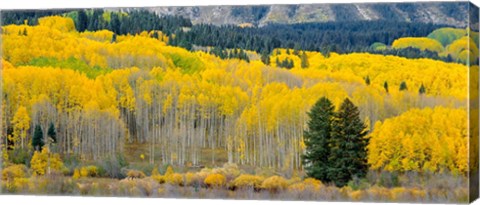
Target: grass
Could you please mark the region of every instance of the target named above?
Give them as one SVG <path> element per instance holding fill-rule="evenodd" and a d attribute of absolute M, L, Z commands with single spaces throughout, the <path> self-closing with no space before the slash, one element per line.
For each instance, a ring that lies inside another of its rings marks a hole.
<path fill-rule="evenodd" d="M 375 186 L 365 189 L 353 190 L 349 187 L 339 188 L 332 186 L 322 186 L 318 189 L 306 188 L 301 190 L 291 189 L 285 189 L 273 191 L 264 189 L 257 190 L 249 189 L 238 189 L 234 191 L 223 187 L 212 187 L 178 186 L 167 184 L 160 184 L 148 177 L 143 179 L 128 179 L 92 178 L 82 178 L 75 180 L 69 177 L 56 175 L 26 178 L 19 183 L 15 182 L 15 185 L 9 185 L 9 182 L 4 181 L 0 181 L 1 186 L 4 193 L 16 194 L 49 195 L 92 196 L 138 197 L 184 198 L 211 199 L 283 200 L 320 201 L 352 201 L 375 202 L 429 202 L 454 203 L 467 202 L 468 198 L 468 187 L 452 188 L 406 188 L 402 187 L 388 188 Z"/>

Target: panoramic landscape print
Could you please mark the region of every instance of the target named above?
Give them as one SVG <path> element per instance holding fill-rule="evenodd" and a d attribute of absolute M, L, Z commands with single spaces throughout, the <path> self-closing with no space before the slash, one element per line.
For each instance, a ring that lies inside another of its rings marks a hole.
<path fill-rule="evenodd" d="M 403 3 L 219 6 L 37 10 L 0 10 L 1 34 L 1 166 L 0 193 L 8 195 L 47 195 L 270 200 L 454 203 L 467 203 L 478 197 L 478 69 L 479 57 L 478 8 L 468 2 Z"/>

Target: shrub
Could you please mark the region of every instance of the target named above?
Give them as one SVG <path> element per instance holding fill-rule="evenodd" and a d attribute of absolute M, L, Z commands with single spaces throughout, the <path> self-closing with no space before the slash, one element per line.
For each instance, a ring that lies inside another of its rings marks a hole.
<path fill-rule="evenodd" d="M 197 187 L 203 185 L 205 180 L 208 175 L 205 175 L 205 176 L 198 173 L 193 173 L 189 172 L 185 174 L 185 185 L 188 186 L 192 186 Z"/>
<path fill-rule="evenodd" d="M 291 185 L 301 182 L 302 182 L 302 179 L 299 177 L 294 177 L 288 180 L 287 181 L 288 184 Z"/>
<path fill-rule="evenodd" d="M 241 172 L 237 165 L 233 163 L 225 163 L 221 169 L 215 169 L 214 172 L 215 173 L 221 174 L 225 176 L 227 180 L 232 180 L 239 176 L 241 173 Z"/>
<path fill-rule="evenodd" d="M 407 198 L 405 197 L 406 193 L 406 189 L 403 187 L 396 187 L 391 190 L 391 200 L 393 201 L 398 200 L 403 198 Z"/>
<path fill-rule="evenodd" d="M 27 191 L 30 185 L 29 179 L 27 178 L 14 178 L 13 182 L 15 187 L 17 191 Z"/>
<path fill-rule="evenodd" d="M 166 179 L 166 182 L 169 184 L 174 185 L 181 186 L 185 183 L 183 183 L 184 179 L 183 181 L 183 177 L 182 175 L 177 173 L 172 173 L 174 174 L 165 175 Z"/>
<path fill-rule="evenodd" d="M 79 169 L 75 169 L 72 177 L 74 179 L 79 179 L 81 176 Z"/>
<path fill-rule="evenodd" d="M 8 151 L 8 157 L 10 158 L 10 162 L 14 163 L 15 164 L 26 164 L 31 161 L 31 156 L 27 149 L 16 149 Z"/>
<path fill-rule="evenodd" d="M 155 176 L 160 175 L 160 174 L 157 167 L 155 166 L 151 173 L 151 176 Z"/>
<path fill-rule="evenodd" d="M 242 174 L 233 181 L 233 186 L 236 188 L 242 188 L 240 189 L 247 188 L 253 188 L 257 189 L 261 188 L 262 183 L 264 179 L 263 177 L 259 176 L 252 175 L 246 174 Z"/>
<path fill-rule="evenodd" d="M 33 174 L 36 175 L 40 175 L 49 174 L 46 172 L 51 171 L 62 171 L 64 166 L 58 154 L 54 154 L 49 152 L 48 148 L 43 148 L 41 152 L 35 151 L 35 152 L 31 160 L 31 169 L 33 170 Z"/>
<path fill-rule="evenodd" d="M 166 179 L 165 181 L 165 176 L 160 175 L 160 174 L 157 167 L 153 167 L 155 168 L 153 169 L 151 174 L 151 178 L 158 183 L 162 184 L 165 183 Z"/>
<path fill-rule="evenodd" d="M 98 175 L 98 168 L 96 166 L 90 165 L 92 166 L 88 166 L 86 167 L 88 174 L 88 176 L 93 177 L 99 176 Z"/>
<path fill-rule="evenodd" d="M 319 190 L 323 185 L 321 181 L 313 178 L 308 178 L 303 181 L 303 183 L 304 183 L 306 187 L 311 188 L 313 188 L 315 190 Z"/>
<path fill-rule="evenodd" d="M 295 192 L 300 193 L 304 191 L 306 189 L 305 184 L 306 183 L 300 182 L 298 183 L 293 184 L 289 186 L 288 187 L 288 191 L 291 192 Z"/>
<path fill-rule="evenodd" d="M 286 189 L 288 185 L 288 183 L 286 179 L 282 177 L 278 176 L 273 176 L 264 180 L 262 184 L 262 188 L 269 190 L 271 192 L 277 192 Z"/>
<path fill-rule="evenodd" d="M 152 175 L 151 178 L 160 184 L 162 184 L 166 182 L 166 177 L 159 174 L 157 175 Z"/>
<path fill-rule="evenodd" d="M 353 200 L 355 201 L 359 201 L 365 198 L 366 196 L 366 195 L 365 191 L 361 190 L 356 190 L 358 191 L 353 191 L 349 193 L 349 197 Z"/>
<path fill-rule="evenodd" d="M 127 167 L 128 163 L 123 155 L 118 154 L 118 155 L 111 157 L 109 157 L 101 162 L 99 165 L 100 165 L 100 170 L 104 170 L 107 176 L 114 178 L 124 178 L 126 173 L 122 173 L 122 168 Z"/>
<path fill-rule="evenodd" d="M 425 198 L 427 194 L 425 190 L 423 190 L 416 188 L 412 188 L 408 190 L 408 194 L 410 195 L 413 200 L 420 201 L 418 200 L 423 199 Z"/>
<path fill-rule="evenodd" d="M 134 170 L 129 170 L 127 174 L 128 179 L 129 178 L 136 179 L 147 177 L 146 176 L 142 171 Z"/>
<path fill-rule="evenodd" d="M 17 164 L 4 168 L 2 171 L 2 180 L 6 181 L 10 181 L 15 179 L 16 178 L 22 178 L 26 177 L 27 173 L 26 175 L 27 170 L 26 166 L 22 164 Z"/>
<path fill-rule="evenodd" d="M 82 167 L 80 170 L 80 177 L 87 177 L 88 175 L 88 169 L 87 171 L 86 167 Z"/>
<path fill-rule="evenodd" d="M 207 170 L 203 169 L 199 172 L 195 173 L 195 179 L 196 179 L 200 186 L 205 186 L 205 183 L 204 182 L 207 177 L 211 174 L 207 168 Z"/>
<path fill-rule="evenodd" d="M 321 186 L 323 185 L 321 181 L 313 178 L 306 178 L 305 180 L 304 178 L 304 183 L 307 184 L 314 186 Z"/>
<path fill-rule="evenodd" d="M 92 166 L 88 166 L 80 168 L 79 172 L 79 176 L 82 177 L 94 177 L 98 176 L 98 168 L 96 166 L 90 165 Z"/>
<path fill-rule="evenodd" d="M 323 185 L 319 180 L 312 178 L 308 178 L 303 181 L 292 184 L 289 187 L 288 185 L 288 190 L 294 192 L 302 192 L 306 190 L 314 191 L 318 191 Z"/>
<path fill-rule="evenodd" d="M 166 176 L 170 176 L 170 175 L 174 174 L 174 171 L 172 167 L 170 166 L 168 166 L 164 175 Z"/>
<path fill-rule="evenodd" d="M 226 185 L 226 177 L 224 175 L 220 174 L 212 174 L 208 176 L 204 181 L 205 184 L 210 187 L 222 187 Z"/>
<path fill-rule="evenodd" d="M 384 201 L 388 200 L 392 198 L 392 195 L 389 189 L 384 187 L 382 187 L 374 186 L 366 190 L 368 194 L 369 194 L 371 199 L 375 200 L 379 200 Z"/>

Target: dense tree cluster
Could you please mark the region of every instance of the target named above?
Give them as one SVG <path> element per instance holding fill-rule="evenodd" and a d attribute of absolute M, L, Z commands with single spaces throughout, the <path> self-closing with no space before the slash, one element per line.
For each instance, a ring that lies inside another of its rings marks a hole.
<path fill-rule="evenodd" d="M 304 156 L 302 154 L 304 166 L 308 176 L 315 178 L 327 183 L 333 182 L 338 186 L 345 186 L 348 182 L 354 178 L 364 178 L 368 170 L 367 159 L 367 152 L 366 147 L 368 143 L 366 126 L 360 118 L 360 111 L 347 97 L 342 103 L 338 111 L 335 111 L 335 108 L 328 98 L 321 97 L 313 106 L 309 113 L 310 120 L 308 123 L 308 129 L 304 131 L 304 140 L 306 147 Z"/>
<path fill-rule="evenodd" d="M 128 12 L 118 12 L 106 11 L 102 9 L 86 9 L 84 10 L 60 10 L 38 11 L 32 11 L 28 10 L 22 11 L 2 11 L 1 21 L 3 25 L 7 25 L 14 24 L 19 25 L 27 23 L 29 25 L 38 25 L 39 19 L 46 16 L 59 15 L 70 17 L 75 21 L 75 25 L 78 31 L 82 32 L 87 30 L 90 31 L 97 31 L 106 29 L 112 31 L 117 34 L 137 34 L 146 31 L 160 30 L 169 35 L 173 33 L 177 30 L 183 27 L 191 27 L 192 23 L 187 19 L 177 16 L 163 16 L 161 17 L 151 12 L 144 10 L 132 10 Z"/>
<path fill-rule="evenodd" d="M 97 31 L 106 29 L 112 31 L 118 35 L 127 34 L 136 34 L 146 31 L 158 30 L 170 37 L 169 44 L 182 47 L 190 50 L 193 45 L 215 47 L 226 49 L 236 49 L 251 50 L 260 53 L 264 52 L 271 53 L 273 49 L 281 47 L 285 48 L 317 51 L 327 54 L 331 52 L 344 53 L 363 51 L 375 42 L 379 42 L 389 45 L 396 39 L 403 37 L 424 37 L 434 30 L 443 26 L 431 24 L 382 21 L 345 21 L 321 23 L 303 23 L 290 25 L 278 24 L 269 24 L 262 27 L 242 27 L 234 25 L 217 26 L 206 24 L 192 25 L 191 20 L 176 16 L 159 16 L 154 13 L 144 10 L 133 10 L 126 12 L 113 12 L 100 9 L 65 11 L 57 11 L 53 13 L 41 13 L 16 11 L 7 12 L 3 19 L 3 24 L 24 24 L 23 19 L 31 19 L 28 25 L 37 25 L 39 17 L 46 15 L 61 14 L 70 17 L 74 20 L 78 31 Z"/>
<path fill-rule="evenodd" d="M 249 58 L 247 53 L 245 50 L 241 49 L 222 49 L 218 47 L 213 47 L 209 52 L 209 53 L 217 56 L 222 59 L 230 59 L 235 58 L 247 61 L 248 62 L 249 62 Z"/>
<path fill-rule="evenodd" d="M 370 136 L 369 153 L 368 161 L 371 165 L 373 169 L 381 169 L 391 171 L 425 171 L 436 172 L 444 170 L 449 170 L 456 173 L 465 173 L 468 169 L 468 147 L 467 143 L 468 139 L 467 133 L 466 114 L 465 110 L 461 109 L 454 109 L 439 107 L 434 108 L 416 109 L 410 110 L 396 117 L 388 119 L 382 122 L 377 122 Z M 420 127 L 418 122 L 422 122 Z"/>
<path fill-rule="evenodd" d="M 2 25 L 7 25 L 14 24 L 19 25 L 23 24 L 32 25 L 38 25 L 38 19 L 42 17 L 56 15 L 60 15 L 65 13 L 70 12 L 70 10 L 62 9 L 58 10 L 6 10 L 2 10 L 2 15 L 0 16 Z"/>
<path fill-rule="evenodd" d="M 376 42 L 381 42 L 386 44 L 390 44 L 397 38 L 408 36 L 426 36 L 434 30 L 442 26 L 438 25 L 417 23 L 404 23 L 380 21 L 363 21 L 359 22 L 344 22 L 340 23 L 336 22 L 322 23 L 304 23 L 291 25 L 273 24 L 267 25 L 263 27 L 246 27 L 244 28 L 232 25 L 218 26 L 209 25 L 205 24 L 195 25 L 186 33 L 179 29 L 175 35 L 176 39 L 174 45 L 182 46 L 189 45 L 215 46 L 229 48 L 240 48 L 256 51 L 260 53 L 264 51 L 269 52 L 278 47 L 294 49 L 298 48 L 302 50 L 319 51 L 323 53 L 337 52 L 338 53 L 346 53 L 363 50 Z"/>

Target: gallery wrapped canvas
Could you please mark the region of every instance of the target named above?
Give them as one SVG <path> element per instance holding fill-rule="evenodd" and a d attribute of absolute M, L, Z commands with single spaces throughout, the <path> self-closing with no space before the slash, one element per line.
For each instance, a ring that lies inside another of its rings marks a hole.
<path fill-rule="evenodd" d="M 479 76 L 479 8 L 468 1 L 447 2 L 316 4 L 164 7 L 27 10 L 0 10 L 1 53 L 0 193 L 6 195 L 44 195 L 271 200 L 449 203 L 469 203 L 478 198 Z"/>

